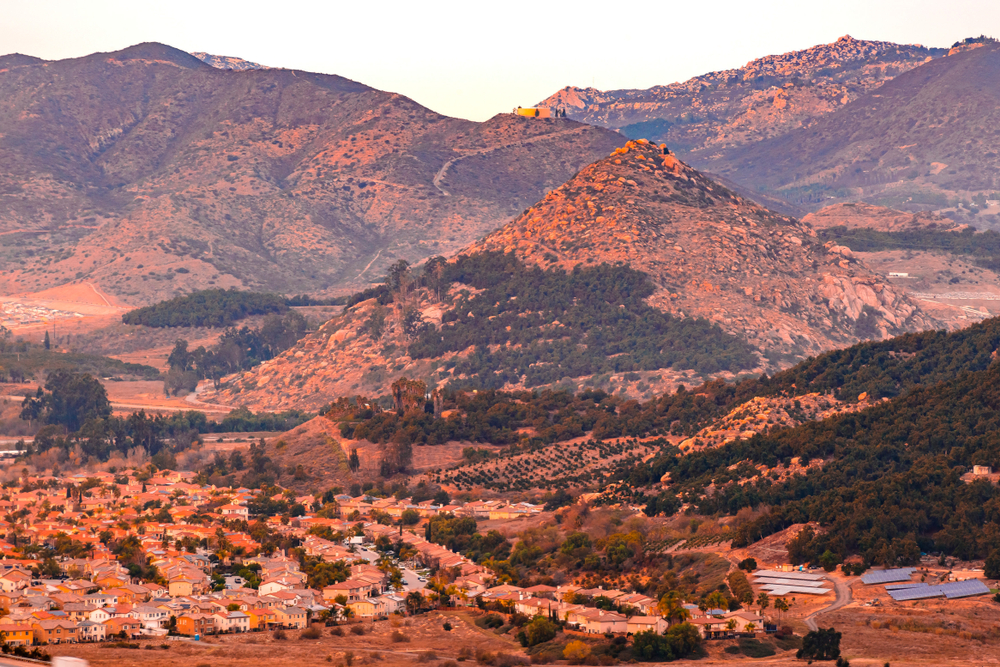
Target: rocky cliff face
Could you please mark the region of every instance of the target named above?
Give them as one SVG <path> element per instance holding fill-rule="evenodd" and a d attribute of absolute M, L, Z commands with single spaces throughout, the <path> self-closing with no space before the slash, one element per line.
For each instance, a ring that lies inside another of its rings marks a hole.
<path fill-rule="evenodd" d="M 596 89 L 568 87 L 545 99 L 540 105 L 567 109 L 569 117 L 602 126 L 620 128 L 630 137 L 661 140 L 683 153 L 737 146 L 778 135 L 838 109 L 899 74 L 915 67 L 932 57 L 944 54 L 944 50 L 886 42 L 858 40 L 846 35 L 835 42 L 799 51 L 757 59 L 740 68 L 710 73 L 682 82 L 640 90 L 601 91 Z"/>
<path fill-rule="evenodd" d="M 776 364 L 861 340 L 928 328 L 936 325 L 906 295 L 873 272 L 847 248 L 819 243 L 809 226 L 791 218 L 777 215 L 732 193 L 653 144 L 637 141 L 585 169 L 511 223 L 472 246 L 470 250 L 509 250 L 540 266 L 590 264 L 622 261 L 649 274 L 659 288 L 650 302 L 666 311 L 686 316 L 703 317 L 752 342 Z"/>

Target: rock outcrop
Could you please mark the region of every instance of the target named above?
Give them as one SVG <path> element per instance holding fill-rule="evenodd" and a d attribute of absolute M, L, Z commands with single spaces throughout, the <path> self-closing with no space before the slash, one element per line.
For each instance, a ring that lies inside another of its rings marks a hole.
<path fill-rule="evenodd" d="M 881 337 L 933 327 L 937 324 L 900 290 L 869 269 L 847 247 L 821 244 L 808 224 L 776 214 L 729 191 L 654 144 L 634 140 L 608 158 L 595 163 L 512 222 L 469 249 L 511 251 L 540 266 L 590 264 L 621 261 L 650 274 L 659 289 L 650 302 L 673 314 L 705 318 L 748 340 L 774 360 L 799 358 L 870 337 Z"/>

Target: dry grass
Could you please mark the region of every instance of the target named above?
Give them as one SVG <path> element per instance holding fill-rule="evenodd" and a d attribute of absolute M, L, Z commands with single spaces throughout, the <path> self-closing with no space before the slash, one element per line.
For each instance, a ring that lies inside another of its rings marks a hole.
<path fill-rule="evenodd" d="M 351 627 L 365 627 L 367 632 L 359 636 L 349 632 L 342 638 L 323 631 L 318 639 L 301 639 L 298 632 L 288 632 L 286 640 L 274 640 L 272 633 L 258 633 L 209 637 L 203 642 L 171 641 L 169 650 L 118 649 L 104 648 L 98 645 L 61 646 L 51 654 L 83 657 L 94 667 L 170 667 L 208 664 L 212 667 L 292 667 L 333 664 L 387 666 L 428 664 L 429 660 L 456 660 L 461 646 L 473 646 L 492 653 L 520 654 L 520 647 L 509 638 L 483 633 L 457 615 L 449 616 L 454 628 L 450 633 L 442 630 L 442 615 L 428 614 L 413 618 L 405 633 L 410 641 L 393 643 L 392 634 L 401 633 L 386 622 L 352 624 Z M 163 642 L 158 639 L 153 645 L 158 646 Z M 142 647 L 151 642 L 140 641 Z"/>

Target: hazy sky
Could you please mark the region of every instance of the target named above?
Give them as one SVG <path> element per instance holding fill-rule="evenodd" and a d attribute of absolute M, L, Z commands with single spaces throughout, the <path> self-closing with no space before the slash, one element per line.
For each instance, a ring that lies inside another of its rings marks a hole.
<path fill-rule="evenodd" d="M 237 56 L 268 65 L 342 75 L 380 89 L 403 93 L 435 111 L 479 121 L 518 105 L 529 106 L 567 85 L 639 89 L 669 83 L 711 71 L 741 66 L 756 57 L 809 47 L 849 34 L 857 38 L 945 46 L 968 36 L 984 34 L 1000 37 L 1000 0 L 742 0 L 633 2 L 619 1 L 566 3 L 557 1 L 457 2 L 382 2 L 371 0 L 349 2 L 173 0 L 165 3 L 136 0 L 0 0 L 0 53 L 20 52 L 48 59 L 75 57 L 98 51 L 111 51 L 148 40 L 162 42 L 185 50 Z"/>

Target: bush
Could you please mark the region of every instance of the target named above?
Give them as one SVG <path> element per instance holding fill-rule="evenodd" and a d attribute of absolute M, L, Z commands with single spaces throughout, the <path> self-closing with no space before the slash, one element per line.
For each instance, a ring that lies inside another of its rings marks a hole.
<path fill-rule="evenodd" d="M 450 622 L 446 621 L 445 621 L 442 626 L 445 631 L 451 631 L 453 626 L 452 626 Z"/>
<path fill-rule="evenodd" d="M 748 657 L 753 658 L 758 658 L 769 657 L 775 655 L 776 651 L 771 645 L 763 643 L 755 639 L 743 638 L 739 640 L 738 647 L 741 652 Z"/>
<path fill-rule="evenodd" d="M 321 638 L 321 630 L 316 626 L 310 626 L 302 631 L 299 636 L 300 639 L 308 639 L 313 640 Z"/>
<path fill-rule="evenodd" d="M 437 659 L 436 653 L 432 651 L 423 651 L 418 656 L 418 662 L 423 663 L 432 661 Z"/>
<path fill-rule="evenodd" d="M 395 629 L 390 636 L 390 640 L 394 643 L 406 643 L 410 642 L 410 638 L 405 634 Z"/>
<path fill-rule="evenodd" d="M 529 661 L 525 656 L 513 654 L 500 653 L 495 658 L 493 662 L 493 667 L 514 667 L 522 665 L 528 665 Z"/>
<path fill-rule="evenodd" d="M 553 622 L 546 618 L 541 616 L 536 616 L 533 620 L 526 624 L 522 630 L 517 635 L 517 639 L 521 642 L 522 646 L 532 646 L 549 641 L 555 637 L 558 631 L 557 627 Z"/>
<path fill-rule="evenodd" d="M 988 556 L 985 561 L 984 570 L 984 576 L 989 579 L 1000 579 L 1000 550 L 993 550 Z"/>
<path fill-rule="evenodd" d="M 273 635 L 274 640 L 283 640 L 287 639 L 287 635 L 284 629 L 279 627 L 274 630 Z"/>
<path fill-rule="evenodd" d="M 681 623 L 670 628 L 665 635 L 659 635 L 652 630 L 637 633 L 634 637 L 632 650 L 635 658 L 641 661 L 669 661 L 687 656 L 701 645 L 701 637 L 697 629 L 689 623 Z"/>
<path fill-rule="evenodd" d="M 360 625 L 355 625 L 351 627 L 350 632 L 355 635 L 364 635 L 365 631 L 364 627 Z"/>
<path fill-rule="evenodd" d="M 505 624 L 502 616 L 495 613 L 490 613 L 476 620 L 475 623 L 478 627 L 485 629 L 493 629 L 501 627 Z"/>
<path fill-rule="evenodd" d="M 752 572 L 756 570 L 758 566 L 756 561 L 753 557 L 742 560 L 738 565 L 739 569 L 749 572 Z"/>
<path fill-rule="evenodd" d="M 571 664 L 580 664 L 590 655 L 591 651 L 590 647 L 585 643 L 579 640 L 575 640 L 568 643 L 563 650 L 563 657 L 571 662 Z"/>
<path fill-rule="evenodd" d="M 332 636 L 343 637 L 345 634 L 343 628 L 338 626 L 334 626 L 336 627 L 331 628 L 330 633 Z"/>
<path fill-rule="evenodd" d="M 811 631 L 803 637 L 802 648 L 797 651 L 796 658 L 810 660 L 833 660 L 840 657 L 840 649 L 841 633 L 837 632 L 832 628 L 820 629 L 816 631 Z"/>

